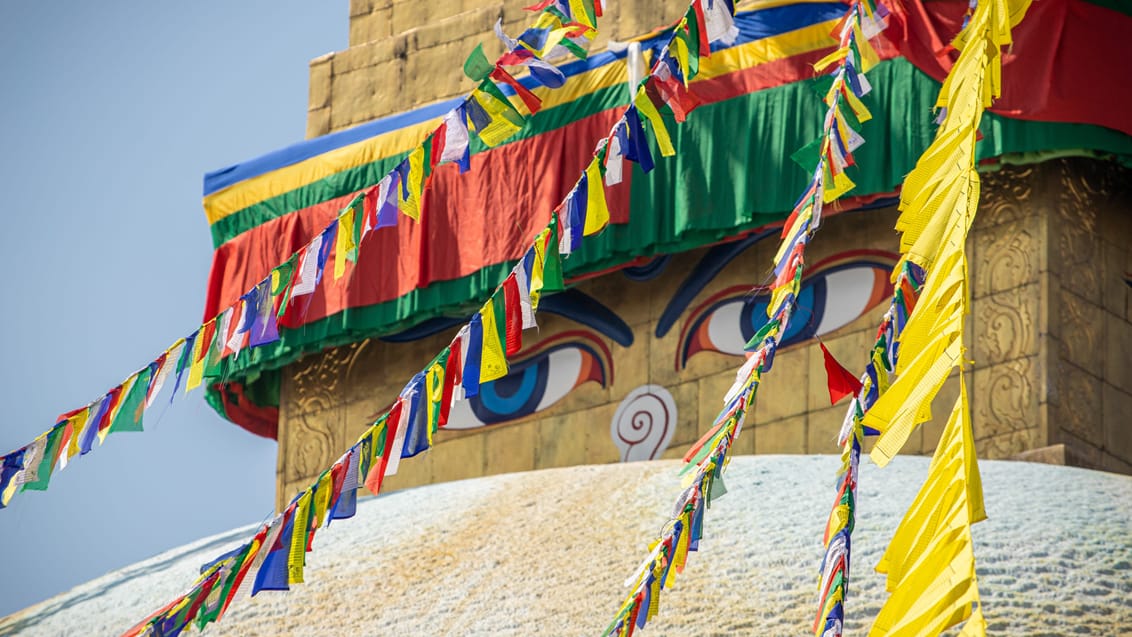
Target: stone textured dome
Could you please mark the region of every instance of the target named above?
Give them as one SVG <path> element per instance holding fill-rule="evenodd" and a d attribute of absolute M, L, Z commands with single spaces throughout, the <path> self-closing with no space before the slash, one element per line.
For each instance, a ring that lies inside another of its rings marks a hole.
<path fill-rule="evenodd" d="M 626 591 L 622 582 L 635 570 L 679 491 L 676 461 L 659 461 L 536 471 L 441 484 L 393 493 L 360 502 L 357 516 L 318 532 L 303 583 L 288 593 L 264 592 L 250 600 L 236 600 L 224 621 L 205 630 L 211 635 L 597 635 L 607 626 Z M 1132 477 L 1077 469 L 1024 463 L 982 462 L 988 520 L 974 527 L 980 584 L 991 635 L 1132 635 Z M 822 528 L 832 500 L 836 458 L 827 456 L 739 456 L 724 475 L 728 493 L 706 513 L 704 543 L 672 590 L 662 597 L 660 615 L 648 624 L 646 635 L 807 635 L 814 613 Z M 0 621 L 0 634 L 55 635 L 115 635 L 165 604 L 190 585 L 199 566 L 249 537 L 251 526 L 188 545 L 105 576 Z M 846 635 L 862 635 L 884 599 L 883 579 L 871 570 L 927 472 L 927 458 L 907 457 L 882 470 L 862 463 Z"/>

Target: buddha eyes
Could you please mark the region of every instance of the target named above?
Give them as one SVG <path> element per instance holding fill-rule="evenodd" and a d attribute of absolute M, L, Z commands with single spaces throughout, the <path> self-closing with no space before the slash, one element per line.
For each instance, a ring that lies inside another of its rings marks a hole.
<path fill-rule="evenodd" d="M 890 272 L 898 256 L 878 251 L 861 251 L 838 255 L 817 264 L 803 281 L 797 301 L 797 307 L 780 342 L 781 348 L 838 330 L 891 296 Z M 683 369 L 691 358 L 699 352 L 709 351 L 738 356 L 744 355 L 744 345 L 767 321 L 766 309 L 769 301 L 769 290 L 753 290 L 748 286 L 733 286 L 717 293 L 693 309 L 683 327 L 676 363 L 677 369 Z"/>
<path fill-rule="evenodd" d="M 609 383 L 611 374 L 608 368 L 610 357 L 607 347 L 595 336 L 583 331 L 573 331 L 560 334 L 542 343 L 522 360 L 512 363 L 508 375 L 500 379 L 482 384 L 478 395 L 454 405 L 446 429 L 469 429 L 516 420 L 549 408 L 561 400 L 577 387 L 593 381 L 604 387 Z"/>

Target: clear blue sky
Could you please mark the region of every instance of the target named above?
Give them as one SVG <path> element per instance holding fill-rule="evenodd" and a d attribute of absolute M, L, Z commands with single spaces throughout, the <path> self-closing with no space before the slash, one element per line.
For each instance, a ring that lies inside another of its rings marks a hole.
<path fill-rule="evenodd" d="M 193 2 L 38 0 L 0 2 L 0 235 L 4 240 L 4 275 L 0 277 L 0 454 L 17 448 L 51 426 L 57 414 L 94 399 L 199 325 L 212 250 L 201 202 L 202 174 L 300 140 L 305 130 L 309 59 L 347 46 L 347 0 L 197 0 Z M 198 538 L 262 519 L 272 509 L 276 445 L 221 420 L 205 403 L 199 391 L 147 416 L 145 433 L 121 433 L 53 477 L 49 491 L 19 494 L 0 515 L 0 617 L 103 574 Z"/>

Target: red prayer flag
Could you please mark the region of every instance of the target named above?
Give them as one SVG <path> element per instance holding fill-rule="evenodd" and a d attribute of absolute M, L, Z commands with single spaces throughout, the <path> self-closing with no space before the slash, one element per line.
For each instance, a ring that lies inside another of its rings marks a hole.
<path fill-rule="evenodd" d="M 498 66 L 489 75 L 494 79 L 505 83 L 513 88 L 531 113 L 536 113 L 541 107 L 541 99 L 539 98 L 515 79 L 512 75 Z"/>
<path fill-rule="evenodd" d="M 505 308 L 506 356 L 511 357 L 518 353 L 522 347 L 522 317 L 519 288 L 516 277 L 513 273 L 506 278 L 503 285 Z"/>
<path fill-rule="evenodd" d="M 831 404 L 835 404 L 846 396 L 856 395 L 862 388 L 861 382 L 835 359 L 823 343 L 819 340 L 819 345 L 823 353 Z"/>
<path fill-rule="evenodd" d="M 461 339 L 455 338 L 449 346 L 449 354 L 446 364 L 442 397 L 438 419 L 438 427 L 443 427 L 447 424 L 452 402 L 453 389 L 462 379 L 462 362 Z"/>
<path fill-rule="evenodd" d="M 431 145 L 431 150 L 429 158 L 430 166 L 430 175 L 439 163 L 445 147 L 447 132 L 447 125 L 445 121 L 442 121 L 439 127 L 433 133 L 430 139 Z"/>
<path fill-rule="evenodd" d="M 366 488 L 374 495 L 379 494 L 394 442 L 400 421 L 403 402 L 398 399 L 390 410 L 386 422 L 385 443 L 380 462 L 371 467 L 365 481 Z M 395 451 L 400 454 L 400 449 Z"/>
<path fill-rule="evenodd" d="M 699 53 L 700 57 L 710 57 L 711 53 L 710 45 L 704 10 L 702 4 L 704 0 L 696 0 L 692 5 L 693 10 L 696 20 L 699 39 Z"/>

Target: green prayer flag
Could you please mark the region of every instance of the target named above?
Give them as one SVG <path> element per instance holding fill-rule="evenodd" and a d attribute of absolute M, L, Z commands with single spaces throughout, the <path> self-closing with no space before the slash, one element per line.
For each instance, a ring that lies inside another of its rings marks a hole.
<path fill-rule="evenodd" d="M 690 4 L 684 16 L 687 27 L 687 31 L 681 29 L 677 34 L 685 43 L 688 53 L 688 77 L 686 78 L 689 82 L 699 73 L 700 43 L 700 38 L 698 22 L 694 7 Z"/>
<path fill-rule="evenodd" d="M 153 369 L 147 366 L 136 375 L 135 381 L 122 401 L 121 405 L 110 426 L 109 433 L 114 433 L 124 431 L 143 431 L 143 414 L 147 391 Z"/>
<path fill-rule="evenodd" d="M 715 500 L 723 496 L 728 492 L 725 486 L 721 474 L 712 479 L 710 494 L 710 500 Z"/>
<path fill-rule="evenodd" d="M 812 175 L 815 171 L 820 160 L 820 154 L 822 143 L 825 137 L 818 137 L 793 153 L 790 158 L 805 170 L 808 175 Z"/>
<path fill-rule="evenodd" d="M 552 293 L 566 290 L 565 286 L 559 249 L 558 218 L 556 213 L 552 219 L 550 225 L 551 230 L 546 253 L 543 275 L 543 282 L 542 293 Z"/>
<path fill-rule="evenodd" d="M 54 427 L 47 435 L 47 442 L 42 459 L 38 467 L 36 480 L 28 482 L 21 486 L 21 491 L 30 490 L 36 490 L 43 491 L 47 489 L 54 466 L 65 424 Z"/>
<path fill-rule="evenodd" d="M 499 342 L 505 350 L 507 341 L 506 334 L 506 323 L 507 315 L 505 298 L 505 294 L 503 288 L 499 288 L 491 298 L 495 319 L 496 331 Z"/>
<path fill-rule="evenodd" d="M 464 64 L 463 69 L 466 76 L 474 81 L 479 82 L 487 78 L 494 69 L 494 67 L 483 53 L 482 43 L 477 45 L 468 57 Z"/>
<path fill-rule="evenodd" d="M 285 312 L 289 302 L 293 285 L 293 275 L 297 263 L 298 253 L 295 253 L 285 262 L 273 270 L 272 284 L 272 299 L 282 294 L 282 298 L 278 304 L 277 318 L 281 318 Z M 355 229 L 360 228 L 361 224 L 361 217 L 355 217 Z M 361 201 L 360 196 L 356 201 Z"/>
<path fill-rule="evenodd" d="M 764 325 L 745 345 L 745 350 L 750 351 L 756 349 L 771 332 L 773 330 L 778 328 L 780 323 L 779 320 L 775 319 Z"/>

